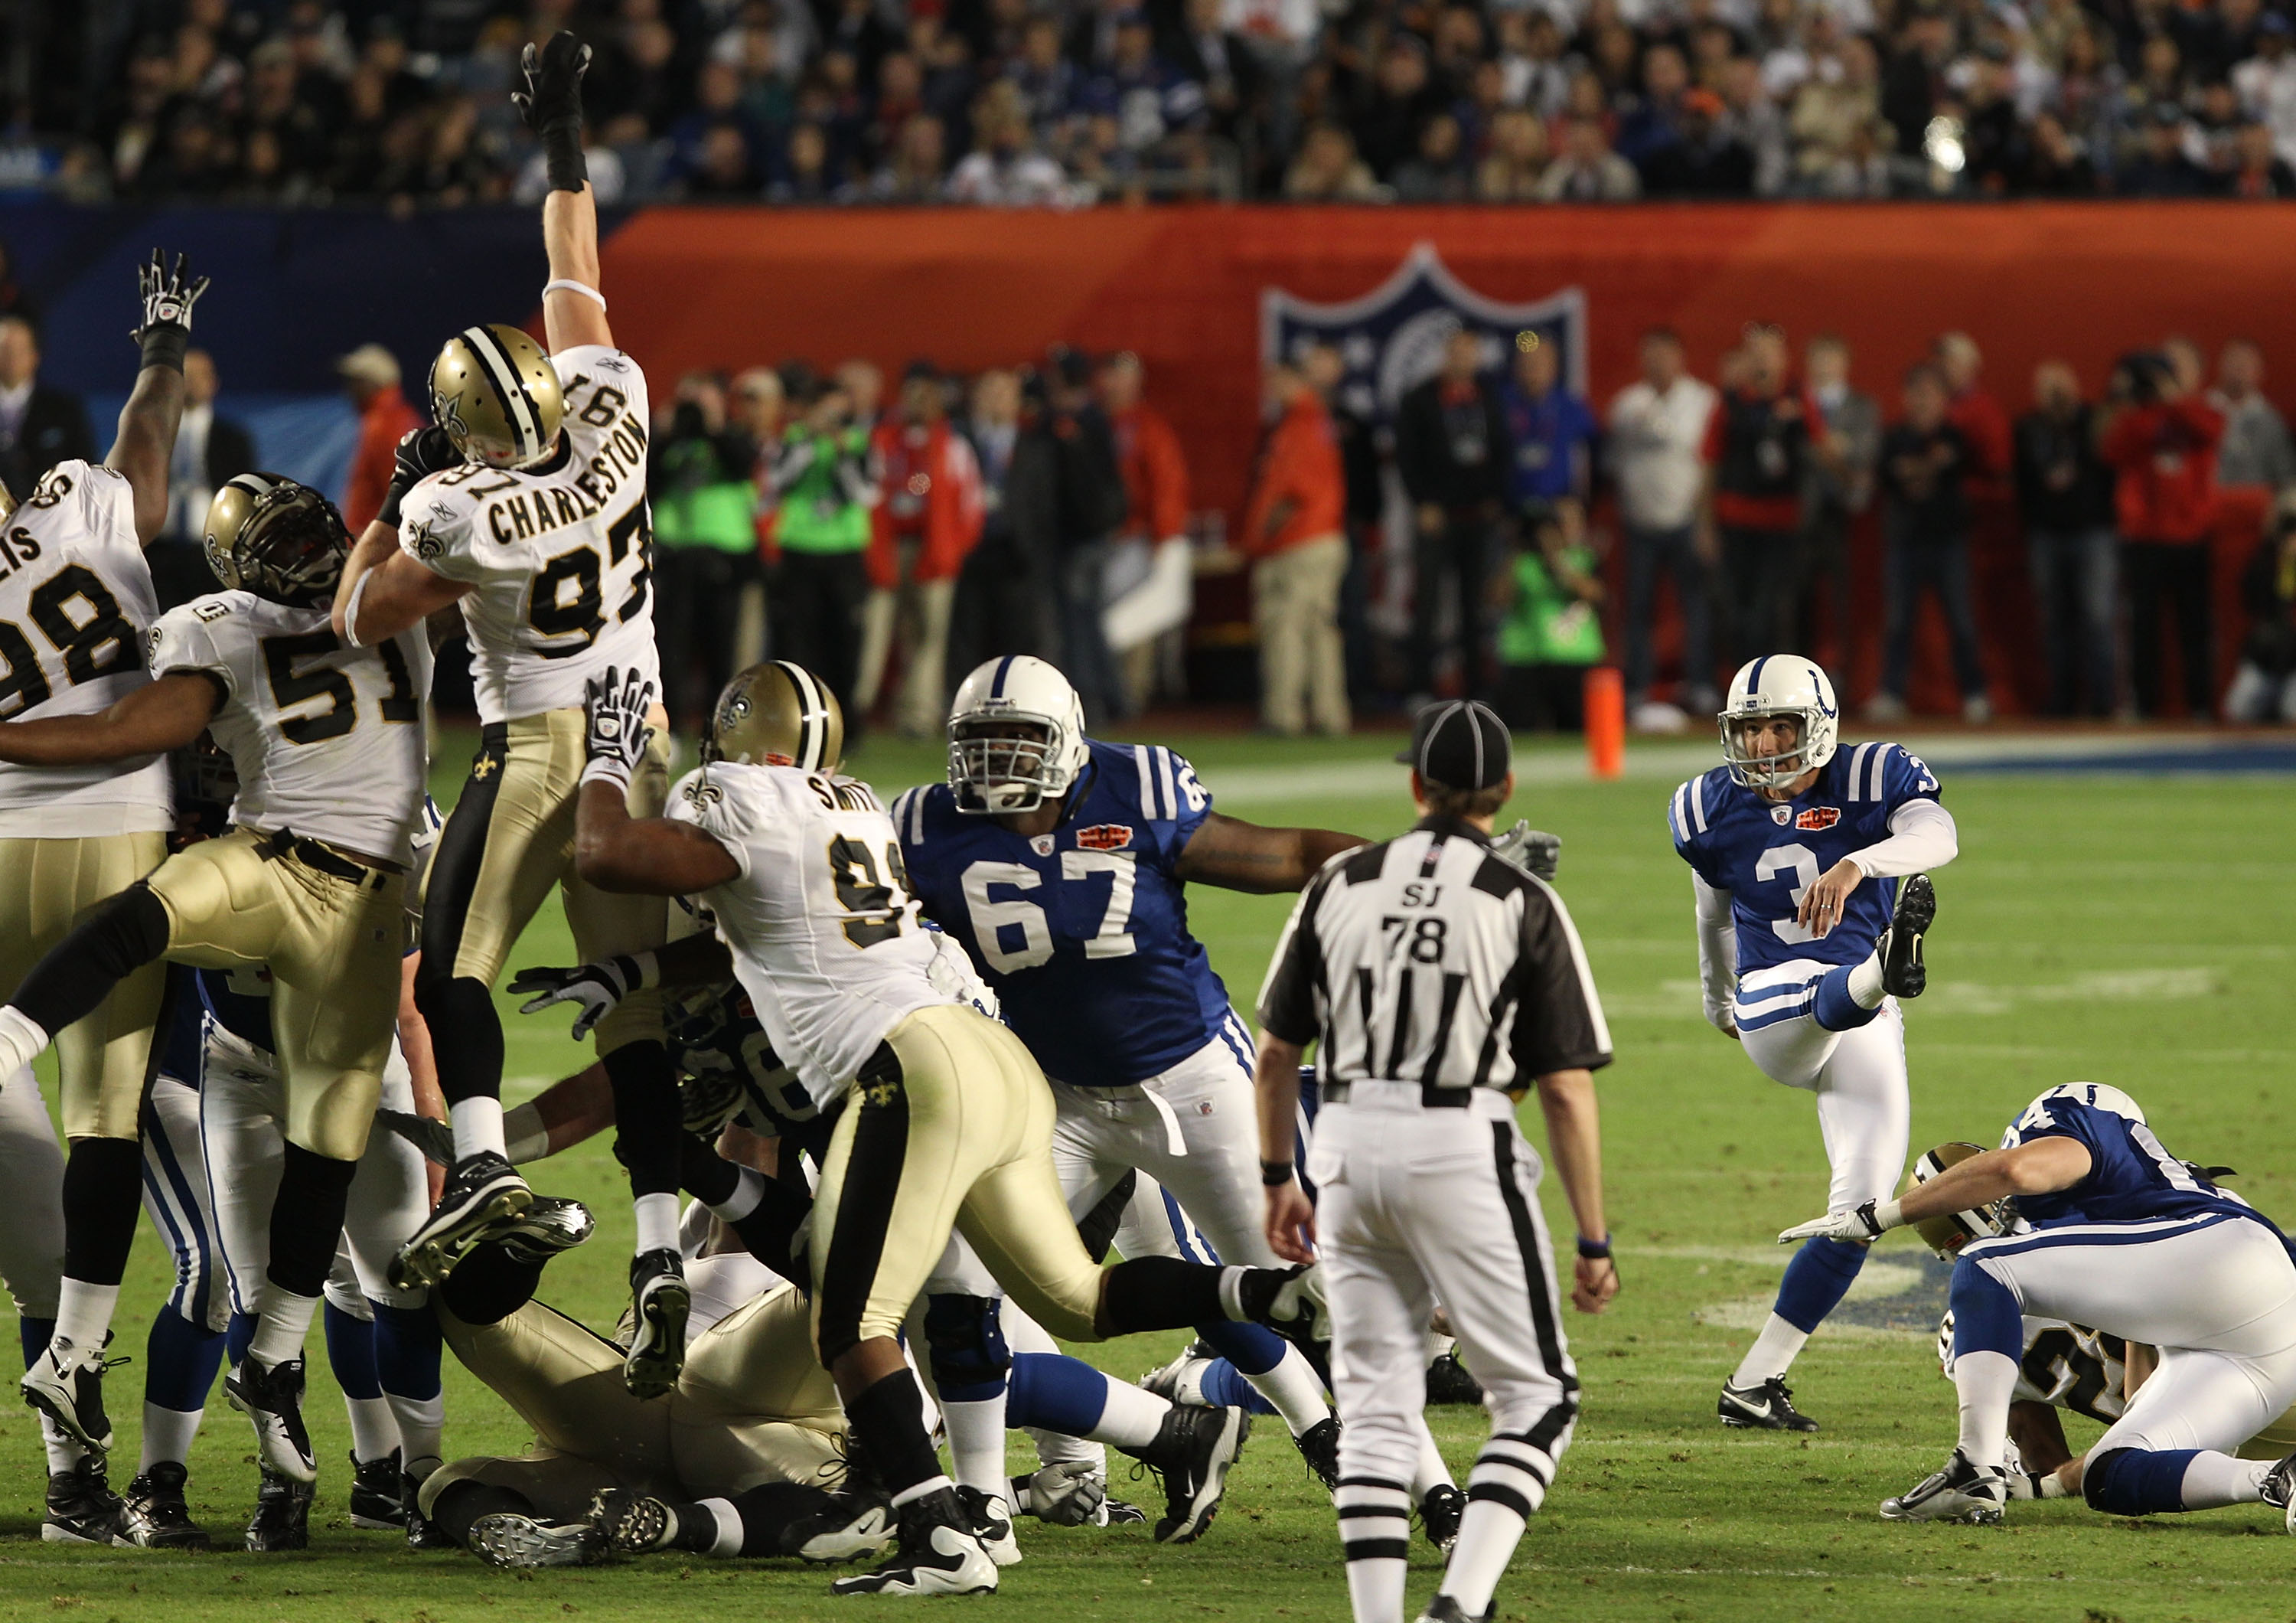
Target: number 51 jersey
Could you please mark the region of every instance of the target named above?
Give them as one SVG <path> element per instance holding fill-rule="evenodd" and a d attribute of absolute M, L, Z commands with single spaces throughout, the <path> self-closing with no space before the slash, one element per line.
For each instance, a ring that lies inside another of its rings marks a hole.
<path fill-rule="evenodd" d="M 1051 1077 L 1080 1088 L 1128 1085 L 1160 1075 L 1219 1038 L 1234 1019 L 1226 990 L 1187 927 L 1185 884 L 1175 869 L 1190 840 L 1211 813 L 1211 798 L 1184 758 L 1163 747 L 1088 741 L 1089 757 L 1054 831 L 1032 837 L 1008 831 L 989 816 L 960 813 L 946 783 L 911 790 L 892 807 L 911 880 L 928 916 L 964 945 L 1002 1002 L 1003 1017 Z"/>
<path fill-rule="evenodd" d="M 585 681 L 611 665 L 659 681 L 651 589 L 652 535 L 645 491 L 650 407 L 644 375 L 628 355 L 606 346 L 574 346 L 551 358 L 564 386 L 565 410 L 561 444 L 553 455 L 528 470 L 469 465 L 424 478 L 402 500 L 400 548 L 436 574 L 475 588 L 462 598 L 480 719 L 490 724 L 583 704 Z"/>

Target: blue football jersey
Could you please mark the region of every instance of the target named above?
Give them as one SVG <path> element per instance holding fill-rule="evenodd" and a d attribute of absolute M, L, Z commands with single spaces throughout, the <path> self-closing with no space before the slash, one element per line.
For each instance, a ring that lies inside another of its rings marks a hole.
<path fill-rule="evenodd" d="M 204 1005 L 198 985 L 198 971 L 184 966 L 170 964 L 167 968 L 166 1001 L 163 1005 L 167 1028 L 154 1035 L 159 1052 L 158 1075 L 197 1090 L 202 1078 Z"/>
<path fill-rule="evenodd" d="M 207 968 L 197 971 L 199 1001 L 219 1026 L 269 1054 L 274 1048 L 270 1006 L 271 976 L 266 968 L 239 968 L 228 969 Z"/>
<path fill-rule="evenodd" d="M 1741 975 L 1798 959 L 1848 966 L 1866 960 L 1890 923 L 1898 887 L 1896 879 L 1867 880 L 1851 894 L 1840 923 L 1822 939 L 1797 922 L 1796 912 L 1807 890 L 1840 860 L 1890 837 L 1889 817 L 1911 800 L 1942 798 L 1938 779 L 1923 761 L 1894 743 L 1868 742 L 1835 753 L 1808 789 L 1789 802 L 1771 803 L 1731 779 L 1727 767 L 1718 767 L 1679 787 L 1668 804 L 1668 825 L 1679 853 L 1709 885 L 1731 894 Z"/>
<path fill-rule="evenodd" d="M 1185 886 L 1174 870 L 1191 837 L 1211 812 L 1211 799 L 1185 760 L 1163 747 L 1089 741 L 1089 756 L 1054 832 L 1033 838 L 1007 831 L 988 816 L 960 813 L 946 784 L 910 790 L 891 807 L 912 890 L 928 914 L 962 944 L 1002 1003 L 1003 1017 L 1051 1076 L 1079 1087 L 1127 1085 L 1161 1074 L 1218 1038 L 1232 1012 L 1226 990 L 1187 927 Z"/>
<path fill-rule="evenodd" d="M 2037 1229 L 2074 1223 L 2121 1223 L 2223 1215 L 2259 1217 L 2244 1201 L 2221 1190 L 2164 1149 L 2135 1101 L 2120 1089 L 2083 1082 L 2057 1087 L 2038 1097 L 2005 1133 L 2001 1148 L 2009 1149 L 2046 1137 L 2071 1137 L 2085 1146 L 2093 1158 L 2088 1174 L 2069 1189 L 2042 1195 L 2019 1195 L 2017 1213 Z"/>

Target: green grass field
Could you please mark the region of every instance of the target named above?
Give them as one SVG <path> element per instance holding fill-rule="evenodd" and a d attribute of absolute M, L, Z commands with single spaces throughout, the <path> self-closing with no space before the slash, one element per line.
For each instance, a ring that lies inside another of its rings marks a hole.
<path fill-rule="evenodd" d="M 1786 1254 L 1770 1243 L 1777 1229 L 1822 1210 L 1827 1181 L 1809 1100 L 1766 1081 L 1698 1017 L 1687 886 L 1660 817 L 1670 778 L 1584 784 L 1563 757 L 1544 758 L 1515 809 L 1565 837 L 1562 879 L 1611 1012 L 1619 1062 L 1603 1075 L 1607 1177 L 1626 1289 L 1605 1317 L 1566 1316 L 1586 1387 L 1578 1438 L 1498 1594 L 1501 1619 L 1871 1619 L 1895 1614 L 2025 1620 L 2284 1619 L 2296 1613 L 2296 1549 L 2262 1508 L 2130 1523 L 2062 1503 L 2014 1506 L 2005 1528 L 1902 1528 L 1880 1522 L 1874 1506 L 1939 1463 L 1954 1438 L 1954 1399 L 1930 1347 L 1944 1278 L 1908 1235 L 1885 1240 L 1838 1328 L 1823 1331 L 1794 1372 L 1798 1400 L 1824 1424 L 1810 1439 L 1724 1432 L 1712 1417 L 1715 1391 L 1767 1303 Z M 1908 1012 L 1916 1149 L 1949 1137 L 1989 1141 L 2035 1092 L 2077 1077 L 2128 1088 L 2175 1151 L 2242 1168 L 2241 1188 L 2264 1209 L 2296 1215 L 2296 1109 L 2287 1092 L 2292 902 L 2296 902 L 2286 779 L 1956 775 L 1944 770 L 1964 854 L 1942 877 L 1929 995 Z M 655 1562 L 512 1580 L 459 1554 L 413 1556 L 390 1536 L 351 1530 L 345 1516 L 347 1427 L 314 1337 L 309 1414 L 324 1463 L 307 1555 L 174 1557 L 38 1544 L 38 1441 L 29 1411 L 0 1406 L 0 1619 L 391 1619 L 828 1618 L 870 1603 L 830 1601 L 823 1575 L 764 1563 Z M 1144 1528 L 1061 1530 L 1024 1524 L 1026 1559 L 988 1606 L 1013 1619 L 1345 1619 L 1345 1588 L 1330 1509 L 1272 1421 L 1257 1433 L 1211 1534 L 1192 1548 L 1158 1550 Z M 1230 737 L 1174 738 L 1238 816 L 1388 834 L 1408 820 L 1400 783 L 1376 770 L 1391 740 L 1332 746 Z M 609 1151 L 597 1142 L 535 1172 L 538 1186 L 594 1201 L 601 1232 L 545 1281 L 548 1299 L 598 1325 L 622 1303 L 630 1217 Z M 1193 919 L 1234 995 L 1248 1005 L 1289 901 L 1197 890 Z M 193 1512 L 231 1546 L 253 1496 L 250 1438 L 217 1395 L 193 1461 Z M 162 1291 L 164 1245 L 146 1228 L 123 1298 L 118 1345 L 140 1361 L 111 1379 L 119 1486 L 134 1471 L 144 1334 Z M 449 1453 L 513 1452 L 526 1443 L 508 1412 L 449 1363 Z M 580 1064 L 559 1019 L 522 1020 L 504 1004 L 513 1094 Z M 855 764 L 888 790 L 939 770 L 932 753 L 880 745 Z M 1178 1338 L 1144 1338 L 1087 1354 L 1128 1378 L 1163 1360 Z M 1436 1410 L 1437 1434 L 1462 1473 L 1480 1433 L 1477 1412 Z M 566 937 L 554 907 L 514 962 L 564 961 Z M 1411 1599 L 1431 1592 L 1439 1561 L 1415 1543 Z M 441 750 L 443 790 L 459 775 L 459 741 Z M 2095 1429 L 2069 1419 L 2077 1448 Z"/>

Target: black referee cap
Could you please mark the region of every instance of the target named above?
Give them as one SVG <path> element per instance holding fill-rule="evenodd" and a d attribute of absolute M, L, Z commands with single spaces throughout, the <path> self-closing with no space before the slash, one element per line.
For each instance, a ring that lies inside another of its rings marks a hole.
<path fill-rule="evenodd" d="M 1507 728 L 1488 706 L 1473 700 L 1452 700 L 1426 706 L 1415 715 L 1412 745 L 1394 760 L 1414 768 L 1424 783 L 1456 790 L 1480 790 L 1503 784 L 1511 770 L 1511 738 Z"/>

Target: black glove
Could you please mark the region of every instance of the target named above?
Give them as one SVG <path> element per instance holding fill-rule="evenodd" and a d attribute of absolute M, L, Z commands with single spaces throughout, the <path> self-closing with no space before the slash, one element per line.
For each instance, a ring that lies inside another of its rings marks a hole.
<path fill-rule="evenodd" d="M 463 465 L 463 459 L 443 427 L 430 425 L 410 431 L 397 443 L 393 473 L 376 517 L 394 529 L 399 524 L 402 498 L 409 489 L 430 474 L 450 470 Z"/>
<path fill-rule="evenodd" d="M 589 760 L 580 781 L 607 780 L 627 787 L 638 762 L 642 760 L 652 733 L 646 718 L 654 698 L 654 684 L 633 670 L 626 676 L 611 665 L 599 676 L 586 682 L 586 751 Z"/>
<path fill-rule="evenodd" d="M 620 955 L 573 968 L 538 967 L 521 969 L 507 988 L 513 994 L 534 994 L 520 1009 L 521 1014 L 537 1013 L 559 1002 L 573 1002 L 580 1005 L 570 1034 L 578 1040 L 585 1036 L 631 992 L 648 984 L 652 954 L 643 956 Z"/>
<path fill-rule="evenodd" d="M 178 253 L 172 272 L 166 267 L 162 251 L 155 247 L 149 263 L 138 268 L 139 292 L 143 305 L 143 321 L 129 334 L 144 350 L 144 366 L 168 365 L 180 372 L 186 350 L 193 304 L 210 284 L 207 276 L 193 277 L 189 270 L 187 255 Z"/>
<path fill-rule="evenodd" d="M 570 31 L 560 31 L 538 49 L 529 43 L 523 51 L 521 64 L 527 86 L 511 95 L 527 126 L 542 140 L 550 189 L 579 192 L 587 178 L 581 147 L 582 124 L 581 82 L 593 52 Z"/>

